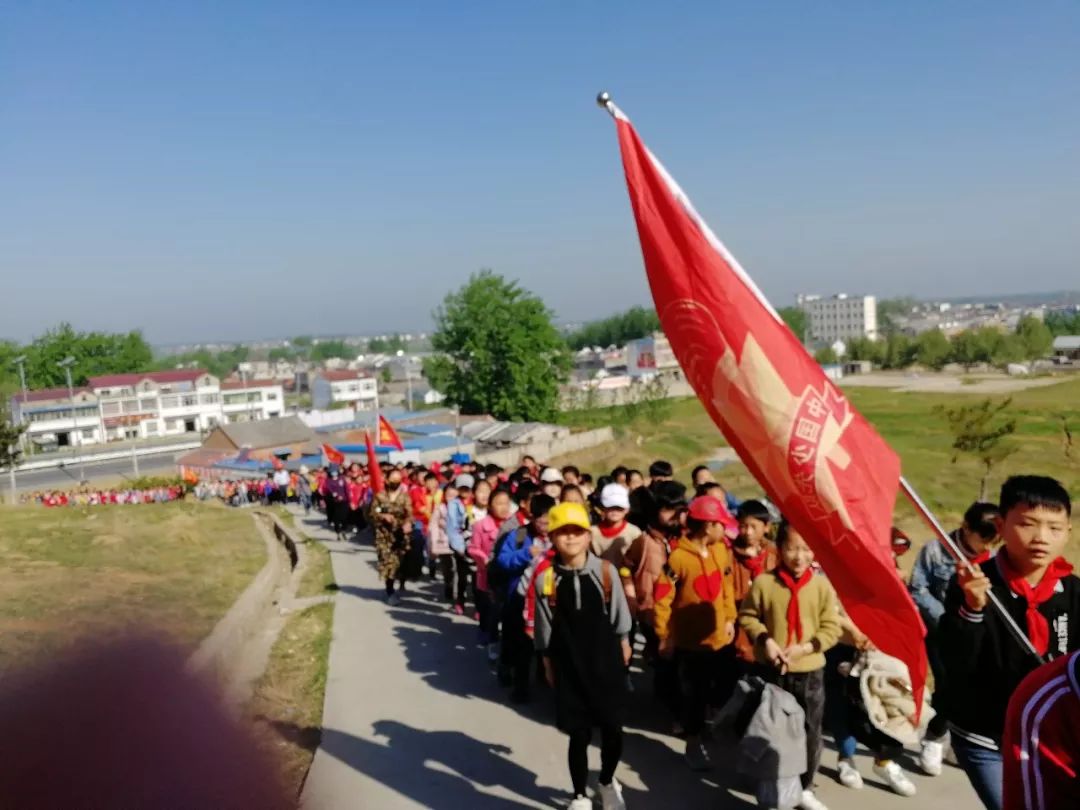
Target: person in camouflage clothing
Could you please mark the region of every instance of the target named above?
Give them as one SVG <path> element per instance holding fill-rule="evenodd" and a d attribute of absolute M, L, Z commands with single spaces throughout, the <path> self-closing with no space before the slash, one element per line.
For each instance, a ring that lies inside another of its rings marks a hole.
<path fill-rule="evenodd" d="M 370 507 L 369 521 L 374 529 L 374 541 L 378 558 L 378 570 L 385 583 L 388 601 L 395 605 L 401 597 L 395 591 L 395 582 L 400 582 L 402 592 L 409 573 L 411 522 L 411 502 L 406 490 L 402 485 L 402 472 L 394 468 L 387 474 L 385 491 L 374 494 Z"/>

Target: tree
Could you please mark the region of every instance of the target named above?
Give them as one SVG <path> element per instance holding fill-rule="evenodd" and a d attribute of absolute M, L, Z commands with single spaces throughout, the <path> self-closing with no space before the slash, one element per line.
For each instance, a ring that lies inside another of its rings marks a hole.
<path fill-rule="evenodd" d="M 835 350 L 831 347 L 824 347 L 816 352 L 814 356 L 815 359 L 819 364 L 824 365 L 835 364 L 839 362 L 839 358 Z"/>
<path fill-rule="evenodd" d="M 902 298 L 884 299 L 877 302 L 877 317 L 879 325 L 879 330 L 883 335 L 889 336 L 899 331 L 896 325 L 896 317 L 907 315 L 919 304 L 916 299 L 909 297 L 900 297 Z"/>
<path fill-rule="evenodd" d="M 1072 335 L 1080 335 L 1080 310 L 1071 313 L 1064 311 L 1053 311 L 1046 314 L 1044 321 L 1053 336 Z"/>
<path fill-rule="evenodd" d="M 555 415 L 560 385 L 568 376 L 570 361 L 565 342 L 552 323 L 552 314 L 540 298 L 489 270 L 480 270 L 460 289 L 447 295 L 441 307 L 433 314 L 437 328 L 431 340 L 436 356 L 425 364 L 425 371 L 433 387 L 445 394 L 449 403 L 459 407 L 465 413 L 489 413 L 499 419 L 551 421 Z"/>
<path fill-rule="evenodd" d="M 846 358 L 852 361 L 869 361 L 874 364 L 880 365 L 884 358 L 884 343 L 865 337 L 859 337 L 848 340 L 846 347 Z"/>
<path fill-rule="evenodd" d="M 368 341 L 367 346 L 367 351 L 371 353 L 384 353 L 391 354 L 401 350 L 407 349 L 406 342 L 398 333 L 388 338 L 373 338 Z"/>
<path fill-rule="evenodd" d="M 810 336 L 807 334 L 808 322 L 806 312 L 800 307 L 785 307 L 778 310 L 778 313 L 798 340 L 805 343 Z"/>
<path fill-rule="evenodd" d="M 592 346 L 606 347 L 612 345 L 622 345 L 628 341 L 645 337 L 660 329 L 659 318 L 651 307 L 635 306 L 624 312 L 599 320 L 588 323 L 567 336 L 567 342 L 573 351 Z"/>
<path fill-rule="evenodd" d="M 347 359 L 356 357 L 356 352 L 341 340 L 328 340 L 321 341 L 313 346 L 310 351 L 309 356 L 311 360 L 317 362 L 324 361 L 328 359 Z"/>
<path fill-rule="evenodd" d="M 21 453 L 19 448 L 22 434 L 25 430 L 26 425 L 16 425 L 7 412 L 6 403 L 8 399 L 6 392 L 0 404 L 0 469 L 9 469 L 18 463 Z"/>
<path fill-rule="evenodd" d="M 1048 326 L 1042 320 L 1029 315 L 1021 317 L 1017 325 L 1016 334 L 1021 343 L 1024 359 L 1035 360 L 1047 357 L 1051 352 L 1054 336 Z"/>
<path fill-rule="evenodd" d="M 293 346 L 304 348 L 310 347 L 313 341 L 311 336 L 307 335 L 302 335 L 294 338 L 290 341 Z"/>
<path fill-rule="evenodd" d="M 1015 433 L 1017 424 L 1015 419 L 1006 417 L 1005 413 L 1011 405 L 1011 397 L 996 403 L 988 398 L 976 404 L 937 409 L 944 415 L 953 436 L 952 448 L 953 452 L 952 463 L 956 463 L 962 454 L 974 456 L 983 466 L 979 497 L 979 501 L 987 501 L 989 482 L 993 467 L 1015 452 L 1016 448 L 1007 443 L 1006 439 Z"/>
<path fill-rule="evenodd" d="M 68 323 L 62 323 L 56 328 L 48 331 L 23 348 L 22 352 L 27 356 L 26 367 L 27 383 L 30 388 L 60 387 L 66 384 L 65 371 L 56 364 L 69 356 L 76 358 L 72 370 L 74 384 L 83 385 L 89 377 L 105 374 L 137 372 L 151 369 L 153 362 L 152 350 L 139 331 L 124 333 L 78 332 Z"/>
<path fill-rule="evenodd" d="M 916 354 L 916 346 L 910 337 L 901 333 L 892 333 L 885 339 L 882 360 L 882 367 L 889 369 L 901 369 L 909 367 L 914 362 Z"/>
<path fill-rule="evenodd" d="M 939 371 L 949 362 L 952 354 L 952 347 L 948 338 L 938 329 L 932 329 L 919 335 L 915 341 L 915 358 L 920 365 Z"/>

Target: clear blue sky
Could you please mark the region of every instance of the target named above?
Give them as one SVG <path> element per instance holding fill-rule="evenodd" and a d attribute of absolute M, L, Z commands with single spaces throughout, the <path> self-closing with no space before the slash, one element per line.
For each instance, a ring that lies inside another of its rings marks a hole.
<path fill-rule="evenodd" d="M 25 339 L 66 318 L 82 329 L 142 329 L 153 342 L 426 328 L 440 298 L 480 267 L 493 267 L 539 293 L 564 321 L 594 317 L 649 300 L 610 121 L 592 101 L 598 89 L 609 89 L 719 234 L 778 307 L 802 290 L 937 296 L 1080 287 L 1080 7 L 1076 3 L 604 3 L 110 2 L 5 3 L 0 10 L 0 335 Z"/>

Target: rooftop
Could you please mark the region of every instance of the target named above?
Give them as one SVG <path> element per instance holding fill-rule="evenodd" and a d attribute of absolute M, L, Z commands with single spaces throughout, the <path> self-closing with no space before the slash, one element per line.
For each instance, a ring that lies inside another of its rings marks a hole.
<path fill-rule="evenodd" d="M 106 375 L 88 378 L 90 388 L 96 389 L 120 386 L 134 385 L 148 379 L 159 384 L 194 381 L 209 372 L 202 369 L 176 369 L 174 370 Z"/>
<path fill-rule="evenodd" d="M 69 397 L 69 390 L 65 387 L 51 388 L 28 391 L 25 395 L 21 392 L 12 396 L 13 401 L 21 403 L 43 402 L 57 400 L 67 400 Z M 91 393 L 90 389 L 85 387 L 78 387 L 73 389 L 75 394 L 86 393 Z"/>

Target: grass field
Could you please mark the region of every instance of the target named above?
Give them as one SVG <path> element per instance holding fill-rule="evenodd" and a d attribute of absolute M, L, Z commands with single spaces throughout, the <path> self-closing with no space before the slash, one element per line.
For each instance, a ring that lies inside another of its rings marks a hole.
<path fill-rule="evenodd" d="M 213 628 L 265 562 L 265 546 L 248 512 L 192 503 L 171 503 L 134 506 L 98 506 L 85 509 L 26 507 L 0 509 L 0 661 L 0 671 L 36 653 L 49 653 L 73 640 L 115 630 L 133 629 L 148 630 L 191 649 Z"/>
<path fill-rule="evenodd" d="M 940 406 L 983 399 L 980 395 L 909 393 L 870 388 L 850 388 L 844 393 L 901 456 L 904 475 L 950 527 L 956 524 L 966 507 L 978 496 L 982 467 L 975 459 L 963 458 L 952 464 L 951 437 L 942 416 L 934 411 Z M 1017 419 L 1018 430 L 1010 442 L 1017 450 L 995 470 L 991 483 L 991 499 L 996 501 L 996 490 L 1007 475 L 1023 472 L 1053 475 L 1063 482 L 1075 499 L 1080 496 L 1080 379 L 1028 390 L 1012 395 L 1011 415 Z M 705 462 L 726 443 L 696 398 L 673 401 L 669 418 L 657 425 L 639 421 L 617 429 L 617 442 L 558 459 L 558 463 L 574 463 L 598 476 L 619 463 L 645 470 L 651 460 L 664 457 L 676 465 L 677 476 L 688 483 L 691 467 Z M 741 463 L 728 465 L 718 477 L 731 490 L 745 499 L 762 491 Z M 897 523 L 923 537 L 928 533 L 904 501 L 897 506 Z M 580 413 L 581 423 L 593 426 L 604 420 L 604 412 Z M 1068 455 L 1063 418 L 1076 438 Z M 1080 562 L 1080 541 L 1073 542 L 1072 556 Z"/>
<path fill-rule="evenodd" d="M 314 605 L 290 618 L 273 648 L 267 670 L 257 685 L 247 712 L 266 729 L 265 739 L 273 755 L 279 762 L 283 779 L 294 795 L 298 795 L 321 737 L 323 701 L 325 691 L 333 614 L 333 603 Z"/>

